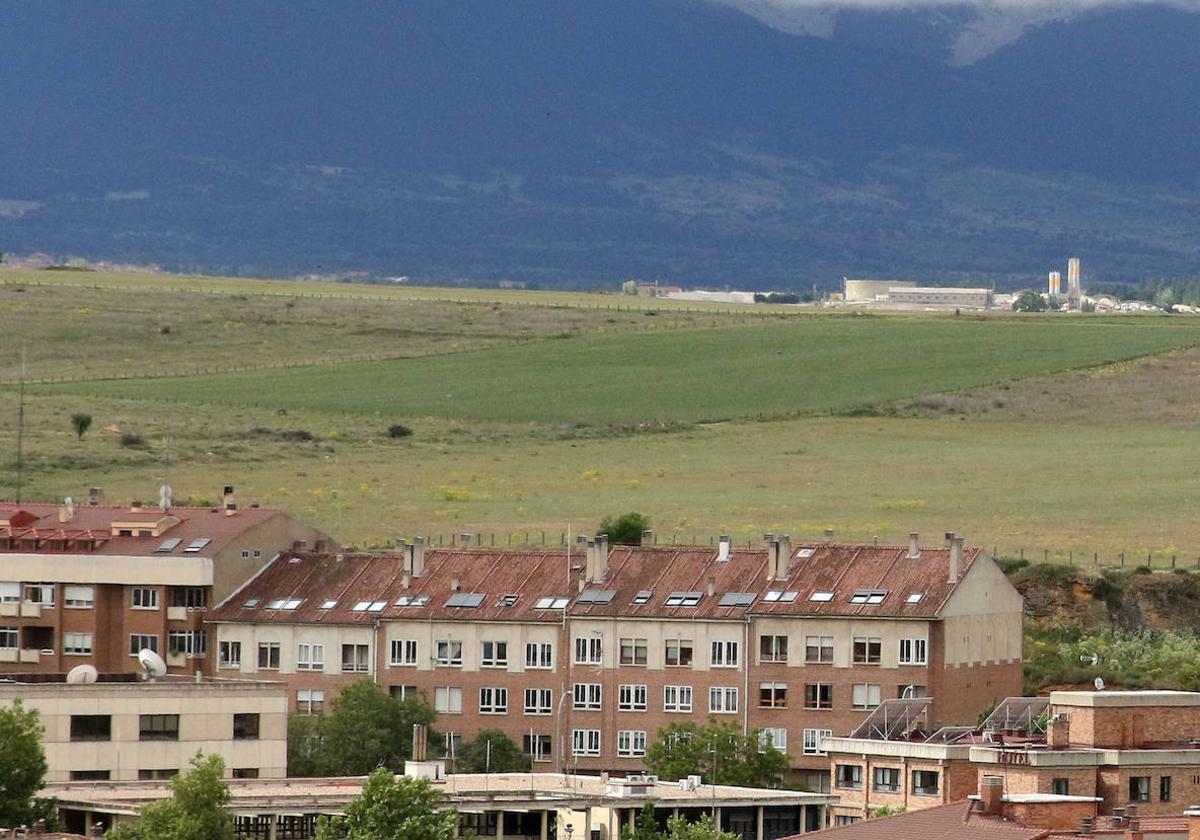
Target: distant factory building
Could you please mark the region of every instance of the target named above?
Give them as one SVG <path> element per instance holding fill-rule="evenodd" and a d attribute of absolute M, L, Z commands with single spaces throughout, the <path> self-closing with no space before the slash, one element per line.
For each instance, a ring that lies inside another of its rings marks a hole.
<path fill-rule="evenodd" d="M 887 292 L 887 299 L 890 303 L 899 304 L 934 306 L 955 306 L 979 308 L 989 308 L 993 302 L 993 290 L 982 288 L 934 287 L 909 287 L 891 286 Z"/>
<path fill-rule="evenodd" d="M 916 283 L 912 281 L 904 281 L 869 279 L 852 279 L 843 277 L 844 298 L 845 302 L 873 302 L 887 296 L 892 288 L 910 289 L 916 287 Z"/>

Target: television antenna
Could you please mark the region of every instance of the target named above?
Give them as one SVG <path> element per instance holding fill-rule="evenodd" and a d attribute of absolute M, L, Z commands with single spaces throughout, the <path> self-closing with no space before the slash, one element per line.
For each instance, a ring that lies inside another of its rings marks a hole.
<path fill-rule="evenodd" d="M 165 662 L 159 654 L 148 648 L 144 648 L 138 652 L 137 656 L 139 664 L 143 667 L 143 679 L 147 681 L 152 681 L 167 674 L 167 667 Z"/>

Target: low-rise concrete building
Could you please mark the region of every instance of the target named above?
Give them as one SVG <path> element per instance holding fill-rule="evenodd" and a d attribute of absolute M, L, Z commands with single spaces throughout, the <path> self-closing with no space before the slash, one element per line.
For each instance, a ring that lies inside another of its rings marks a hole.
<path fill-rule="evenodd" d="M 100 674 L 96 682 L 87 684 L 67 683 L 63 674 L 8 674 L 0 684 L 0 706 L 8 707 L 18 700 L 38 713 L 44 730 L 43 743 L 48 766 L 47 782 L 167 779 L 186 767 L 197 752 L 222 755 L 231 778 L 277 778 L 287 775 L 287 693 L 281 684 L 260 681 L 193 678 L 166 676 L 148 682 L 133 674 Z"/>
<path fill-rule="evenodd" d="M 925 287 L 904 287 L 894 286 L 887 291 L 887 299 L 888 303 L 929 306 L 988 308 L 992 305 L 993 291 L 985 288 Z"/>

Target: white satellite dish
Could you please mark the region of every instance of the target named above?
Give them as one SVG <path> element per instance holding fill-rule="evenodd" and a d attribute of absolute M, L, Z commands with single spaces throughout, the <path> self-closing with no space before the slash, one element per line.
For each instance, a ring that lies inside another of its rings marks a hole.
<path fill-rule="evenodd" d="M 89 664 L 82 664 L 71 669 L 67 674 L 65 679 L 66 683 L 75 685 L 80 684 L 91 684 L 97 682 L 98 676 L 98 672 L 96 668 Z"/>
<path fill-rule="evenodd" d="M 165 675 L 167 671 L 167 667 L 165 662 L 160 655 L 150 649 L 146 648 L 139 651 L 137 659 L 144 669 L 144 678 L 148 680 L 157 678 Z"/>
<path fill-rule="evenodd" d="M 1105 687 L 1105 683 L 1102 677 L 1097 676 L 1094 680 L 1094 686 L 1097 691 L 1103 691 Z"/>

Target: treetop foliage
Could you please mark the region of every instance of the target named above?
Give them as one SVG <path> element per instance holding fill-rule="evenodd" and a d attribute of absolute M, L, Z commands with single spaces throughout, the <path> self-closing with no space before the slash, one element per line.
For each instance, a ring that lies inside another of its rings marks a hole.
<path fill-rule="evenodd" d="M 369 776 L 359 797 L 347 806 L 345 817 L 330 820 L 322 819 L 318 825 L 317 840 L 425 840 L 456 840 L 458 833 L 458 817 L 454 810 L 438 811 L 441 797 L 428 780 L 399 776 L 384 768 L 379 768 Z"/>
<path fill-rule="evenodd" d="M 235 840 L 234 818 L 226 808 L 231 798 L 229 789 L 223 778 L 225 766 L 220 755 L 211 755 L 206 758 L 199 753 L 191 760 L 191 769 L 174 777 L 168 784 L 173 797 L 143 807 L 137 823 L 117 825 L 106 836 L 112 840 Z"/>
<path fill-rule="evenodd" d="M 705 784 L 721 784 L 754 787 L 780 787 L 784 773 L 788 768 L 788 758 L 785 752 L 763 744 L 763 730 L 755 730 L 745 735 L 732 723 L 711 723 L 703 727 L 691 722 L 672 724 L 659 730 L 656 741 L 647 750 L 645 761 L 648 771 L 664 779 L 675 780 L 691 775 L 700 775 Z"/>
<path fill-rule="evenodd" d="M 0 708 L 0 827 L 14 827 L 31 822 L 35 810 L 34 796 L 41 788 L 48 768 L 41 742 L 43 730 L 36 709 L 27 709 L 18 698 L 10 708 Z"/>
<path fill-rule="evenodd" d="M 648 517 L 640 513 L 634 512 L 629 512 L 616 517 L 606 516 L 601 522 L 597 530 L 599 534 L 606 534 L 611 544 L 636 545 L 640 543 L 643 532 L 649 529 L 650 521 Z"/>

